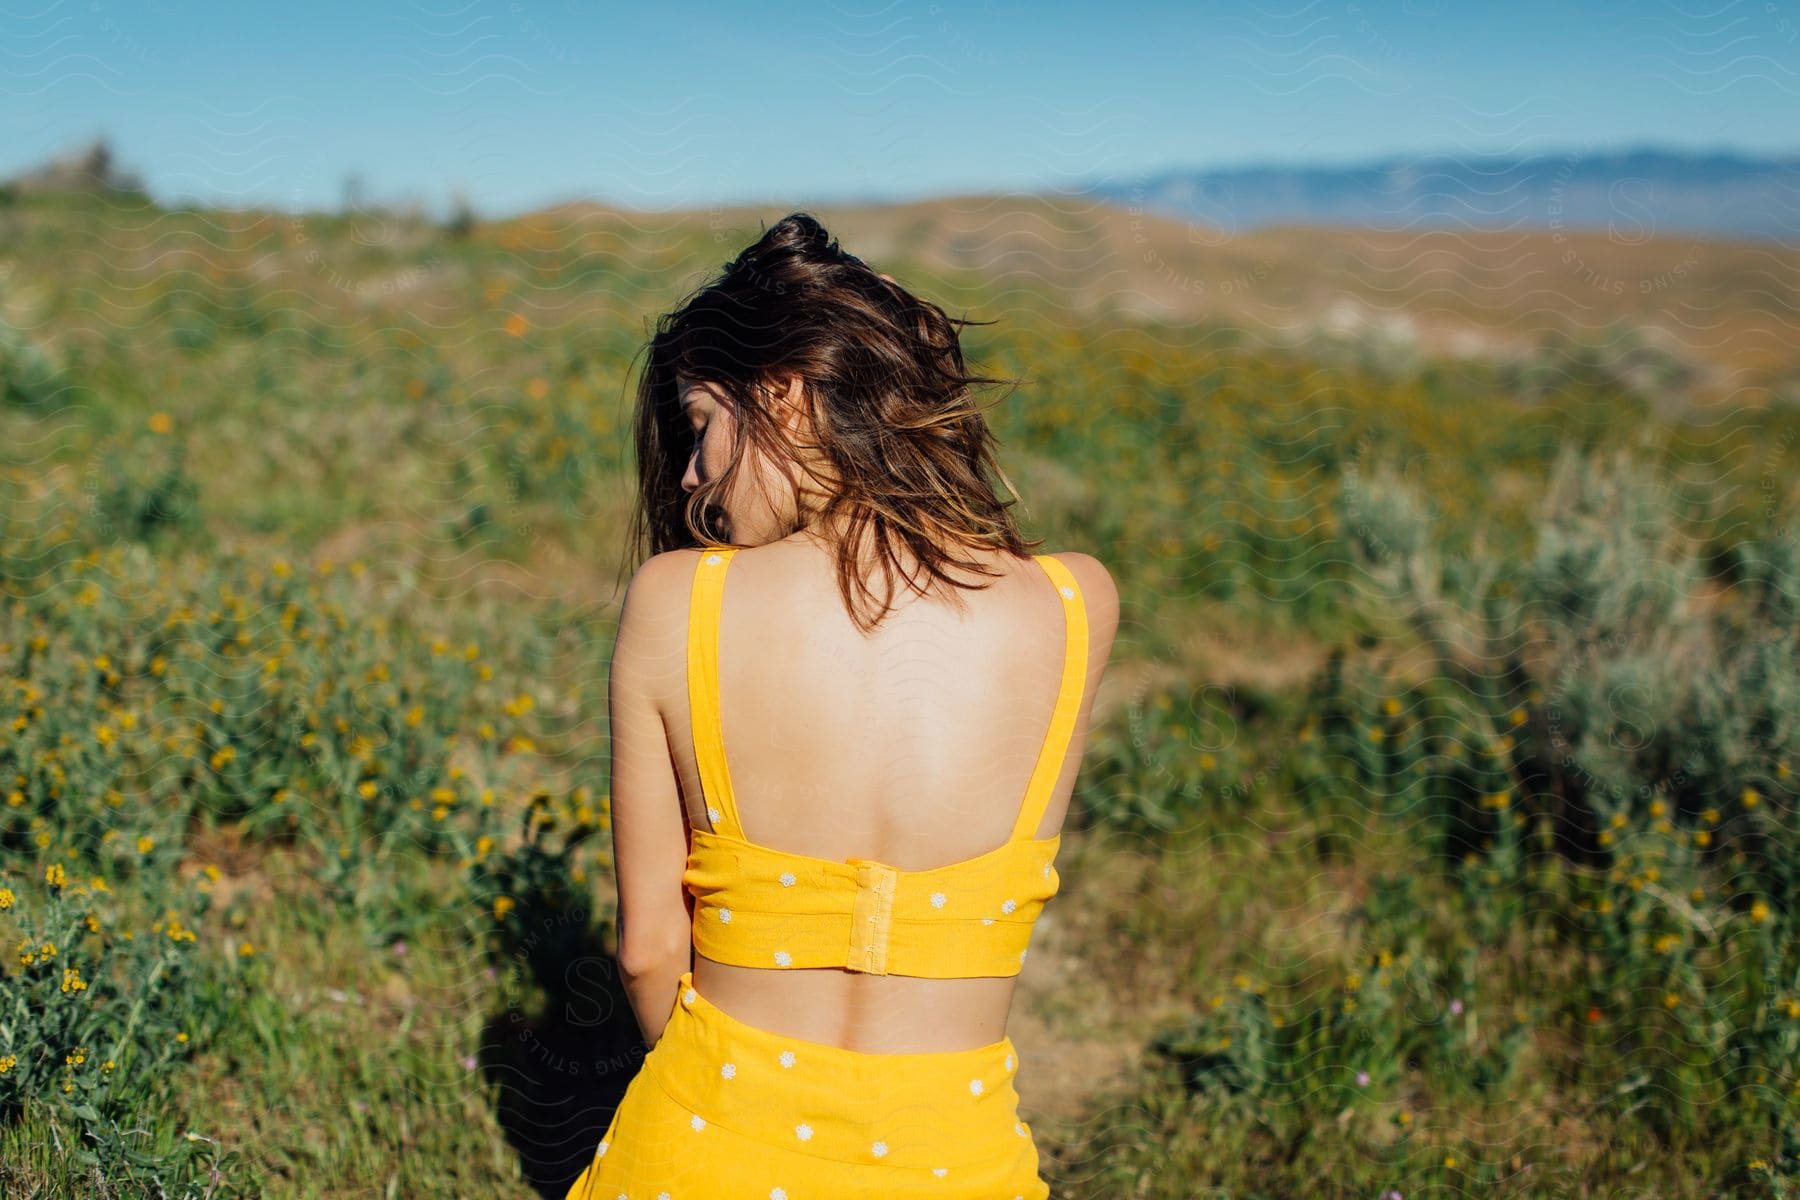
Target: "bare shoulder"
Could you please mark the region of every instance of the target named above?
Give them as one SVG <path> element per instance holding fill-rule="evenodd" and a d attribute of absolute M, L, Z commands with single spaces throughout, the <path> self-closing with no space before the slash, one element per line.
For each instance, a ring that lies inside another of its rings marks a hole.
<path fill-rule="evenodd" d="M 679 549 L 653 555 L 638 566 L 627 587 L 621 606 L 614 657 L 615 667 L 651 671 L 667 668 L 676 655 L 684 655 L 690 591 L 701 550 Z"/>
<path fill-rule="evenodd" d="M 690 589 L 701 551 L 697 549 L 678 549 L 655 554 L 640 564 L 628 585 L 623 603 L 625 610 L 646 620 L 669 611 L 669 600 L 685 597 Z"/>
<path fill-rule="evenodd" d="M 1091 640 L 1102 654 L 1109 650 L 1116 633 L 1119 621 L 1120 601 L 1116 583 L 1106 566 L 1094 556 L 1081 552 L 1062 552 L 1051 556 L 1065 566 L 1074 577 L 1081 591 L 1083 606 L 1088 616 Z"/>
<path fill-rule="evenodd" d="M 1117 586 L 1108 568 L 1093 555 L 1081 552 L 1068 551 L 1055 554 L 1051 556 L 1064 565 L 1075 578 L 1081 590 L 1085 606 L 1095 618 L 1108 614 L 1116 620 L 1119 603 Z"/>
<path fill-rule="evenodd" d="M 702 552 L 694 547 L 666 551 L 653 555 L 638 566 L 627 590 L 627 603 L 633 593 L 641 589 L 647 594 L 660 596 L 668 591 L 687 592 Z"/>

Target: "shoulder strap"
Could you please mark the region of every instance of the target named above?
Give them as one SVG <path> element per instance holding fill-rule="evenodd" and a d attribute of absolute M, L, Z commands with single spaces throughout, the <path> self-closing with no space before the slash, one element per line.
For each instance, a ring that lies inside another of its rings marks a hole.
<path fill-rule="evenodd" d="M 1061 684 L 1047 733 L 1026 791 L 1022 807 L 1009 841 L 1033 838 L 1058 782 L 1076 723 L 1084 688 L 1088 651 L 1088 624 L 1080 588 L 1072 573 L 1061 562 L 1048 555 L 1034 555 L 1034 559 L 1053 581 L 1063 602 L 1065 635 L 1064 662 Z"/>
<path fill-rule="evenodd" d="M 718 648 L 721 606 L 726 573 L 737 547 L 706 548 L 699 556 L 690 597 L 688 645 L 688 694 L 696 760 L 709 819 L 715 832 L 741 838 L 742 834 L 725 757 L 719 703 Z"/>

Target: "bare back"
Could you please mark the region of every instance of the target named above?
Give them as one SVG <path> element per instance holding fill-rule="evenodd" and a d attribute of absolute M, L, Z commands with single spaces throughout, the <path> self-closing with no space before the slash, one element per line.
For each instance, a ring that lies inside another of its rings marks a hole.
<path fill-rule="evenodd" d="M 842 605 L 829 552 L 814 542 L 791 539 L 740 550 L 722 604 L 719 629 L 719 710 L 744 836 L 767 847 L 828 859 L 871 858 L 905 870 L 923 870 L 975 857 L 1006 842 L 1044 738 L 1061 678 L 1064 637 L 1062 603 L 1037 563 L 1002 555 L 987 561 L 1002 573 L 983 591 L 962 590 L 962 609 L 940 597 L 921 598 L 901 588 L 893 611 L 871 637 L 861 634 Z M 718 963 L 695 954 L 694 983 L 721 1009 L 743 1021 L 785 1035 L 868 1052 L 928 1051 L 986 1046 L 1003 1036 L 1017 977 L 941 979 L 855 973 L 833 968 L 772 971 Z M 1089 663 L 1075 733 L 1036 838 L 1053 837 L 1062 827 L 1085 745 L 1092 703 L 1117 630 L 1117 595 L 1102 565 L 1085 554 L 1059 556 L 1090 598 Z M 711 829 L 702 796 L 686 693 L 672 686 L 660 705 L 690 826 Z"/>

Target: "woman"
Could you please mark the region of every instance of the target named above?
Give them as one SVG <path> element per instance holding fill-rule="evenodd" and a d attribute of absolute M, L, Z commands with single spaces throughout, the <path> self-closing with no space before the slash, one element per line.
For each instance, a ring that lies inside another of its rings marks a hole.
<path fill-rule="evenodd" d="M 1088 554 L 1033 555 L 988 480 L 993 442 L 970 388 L 999 381 L 966 372 L 954 320 L 841 249 L 811 216 L 786 217 L 658 325 L 639 384 L 636 434 L 642 485 L 634 533 L 650 552 L 626 591 L 610 681 L 620 972 L 650 1051 L 570 1200 L 812 1200 L 919 1195 L 1039 1200 L 1048 1194 L 1011 1079 L 1020 1065 L 1004 1026 L 1035 918 L 1059 884 L 1053 865 L 1095 695 L 1117 629 L 1117 594 L 1107 570 Z"/>

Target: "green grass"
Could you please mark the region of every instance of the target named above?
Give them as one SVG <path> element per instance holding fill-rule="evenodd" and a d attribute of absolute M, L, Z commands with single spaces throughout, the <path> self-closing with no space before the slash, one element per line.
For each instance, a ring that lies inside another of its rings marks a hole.
<path fill-rule="evenodd" d="M 1126 1074 L 1020 1081 L 1058 1197 L 1800 1195 L 1800 915 L 1796 914 L 1800 557 L 1794 545 L 1800 416 L 1780 408 L 1678 421 L 1679 381 L 1631 382 L 1600 348 L 1561 343 L 1524 362 L 1432 362 L 1326 339 L 1278 348 L 1222 319 L 1158 328 L 1076 317 L 1049 294 L 926 262 L 884 264 L 933 296 L 1003 322 L 968 334 L 975 362 L 1033 383 L 991 414 L 1031 532 L 1102 557 L 1120 583 L 1125 617 L 1059 867 L 1064 883 L 1017 1001 L 1053 1038 L 1134 1049 Z M 0 306 L 0 667 L 0 937 L 8 1014 L 1 1024 L 0 1196 L 432 1196 L 554 1194 L 580 1170 L 642 1052 L 612 976 L 605 689 L 630 491 L 625 402 L 640 326 L 720 258 L 711 230 L 689 224 L 651 238 L 616 216 L 478 226 L 459 240 L 417 223 L 372 248 L 348 219 L 207 212 L 39 196 L 0 207 L 11 285 Z M 144 932 L 174 908 L 193 942 Z"/>

